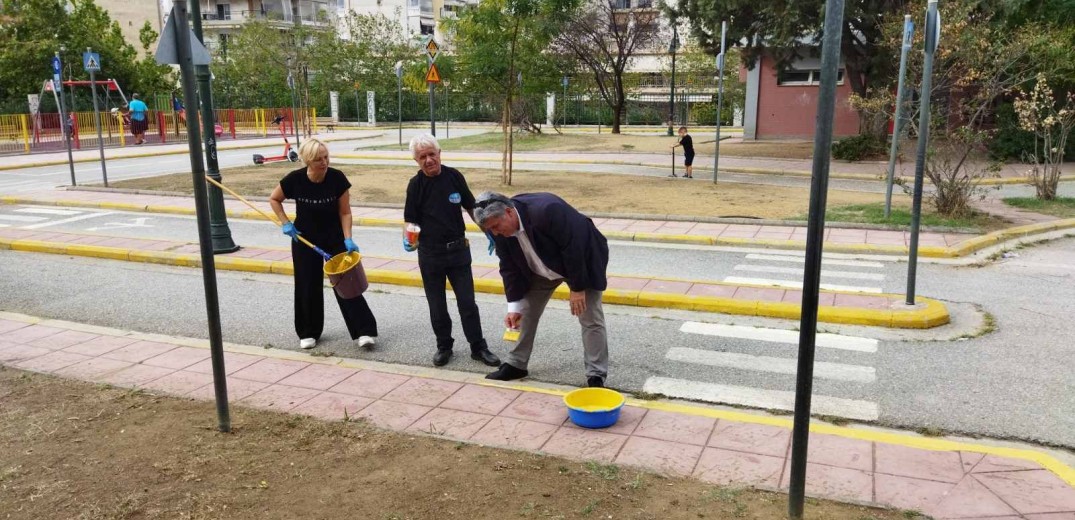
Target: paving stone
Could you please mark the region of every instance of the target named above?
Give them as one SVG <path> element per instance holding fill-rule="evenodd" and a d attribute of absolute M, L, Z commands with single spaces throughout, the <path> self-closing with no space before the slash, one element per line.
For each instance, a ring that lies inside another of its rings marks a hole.
<path fill-rule="evenodd" d="M 558 426 L 551 424 L 500 416 L 492 419 L 476 433 L 469 440 L 488 445 L 506 447 L 514 449 L 537 450 L 557 431 Z"/>
<path fill-rule="evenodd" d="M 703 449 L 699 446 L 640 437 L 632 436 L 626 442 L 615 460 L 615 463 L 642 467 L 665 475 L 686 476 L 690 475 L 694 469 Z"/>

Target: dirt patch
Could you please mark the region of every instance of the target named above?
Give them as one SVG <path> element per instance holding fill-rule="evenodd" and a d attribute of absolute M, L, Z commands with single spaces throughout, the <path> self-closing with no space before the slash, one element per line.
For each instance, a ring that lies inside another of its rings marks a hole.
<path fill-rule="evenodd" d="M 809 192 L 805 188 L 747 185 L 726 183 L 714 186 L 710 181 L 571 172 L 515 171 L 513 186 L 501 186 L 499 170 L 473 169 L 462 165 L 461 169 L 475 194 L 485 190 L 501 191 L 510 194 L 528 192 L 554 192 L 582 211 L 593 212 L 701 216 L 709 217 L 740 216 L 763 218 L 788 218 L 807 213 L 809 205 Z M 407 180 L 417 171 L 411 167 L 336 164 L 349 178 L 353 186 L 351 193 L 352 202 L 404 203 Z M 224 183 L 242 195 L 268 196 L 283 176 L 297 166 L 289 163 L 227 169 L 222 172 Z M 113 182 L 112 187 L 158 190 L 193 193 L 190 174 L 174 174 L 163 176 Z M 830 190 L 828 196 L 829 206 L 883 202 L 883 194 L 836 190 Z M 895 201 L 896 206 L 909 206 L 909 200 L 902 196 Z"/>
<path fill-rule="evenodd" d="M 537 135 L 517 134 L 512 148 L 517 152 L 579 152 L 602 153 L 626 153 L 633 152 L 670 154 L 672 144 L 678 143 L 678 136 L 670 137 L 658 131 L 653 135 L 612 134 L 574 133 L 557 134 L 553 132 Z M 812 157 L 813 143 L 809 141 L 780 141 L 740 142 L 734 139 L 722 141 L 720 148 L 721 154 L 727 156 L 796 159 L 808 159 Z M 499 152 L 503 150 L 503 134 L 499 131 L 440 141 L 443 149 L 448 152 L 465 151 Z M 711 156 L 715 151 L 714 134 L 711 129 L 701 133 L 691 133 L 697 153 Z M 370 149 L 399 150 L 397 144 Z M 682 149 L 678 153 L 681 157 Z"/>
<path fill-rule="evenodd" d="M 59 379 L 0 367 L 0 397 L 3 403 L 0 444 L 0 509 L 8 518 L 142 519 L 147 518 L 338 518 L 357 519 L 606 518 L 657 519 L 740 518 L 768 519 L 785 517 L 786 495 L 717 487 L 691 480 L 666 478 L 612 465 L 581 464 L 553 457 L 489 448 L 441 439 L 382 431 L 354 422 L 326 422 L 305 417 L 233 408 L 233 434 L 217 433 L 213 404 Z M 808 518 L 869 520 L 902 518 L 895 512 L 811 500 Z"/>

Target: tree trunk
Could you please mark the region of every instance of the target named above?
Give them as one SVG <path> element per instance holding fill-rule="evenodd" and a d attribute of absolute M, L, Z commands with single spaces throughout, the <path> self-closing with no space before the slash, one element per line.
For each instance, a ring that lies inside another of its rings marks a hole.
<path fill-rule="evenodd" d="M 621 123 L 626 102 L 626 98 L 622 81 L 622 72 L 615 77 L 615 94 L 613 106 L 613 119 L 612 134 L 621 134 Z"/>

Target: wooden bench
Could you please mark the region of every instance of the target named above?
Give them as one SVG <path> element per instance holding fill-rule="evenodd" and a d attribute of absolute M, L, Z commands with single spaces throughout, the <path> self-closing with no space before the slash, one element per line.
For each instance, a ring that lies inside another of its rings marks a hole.
<path fill-rule="evenodd" d="M 338 123 L 334 121 L 332 117 L 326 116 L 318 116 L 315 120 L 316 125 L 319 127 L 325 127 L 328 132 L 334 133 L 338 124 Z"/>

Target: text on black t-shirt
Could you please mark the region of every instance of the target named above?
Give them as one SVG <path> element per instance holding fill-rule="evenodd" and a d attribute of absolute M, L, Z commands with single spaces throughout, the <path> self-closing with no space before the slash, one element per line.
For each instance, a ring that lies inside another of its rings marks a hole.
<path fill-rule="evenodd" d="M 443 244 L 463 237 L 465 233 L 465 226 L 461 210 L 472 210 L 474 206 L 474 197 L 461 173 L 454 168 L 442 166 L 440 175 L 429 177 L 420 171 L 409 181 L 404 211 L 404 220 L 421 226 L 420 242 L 425 243 Z"/>

